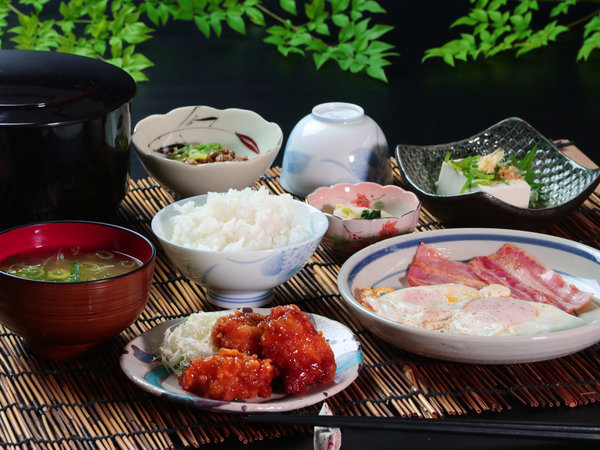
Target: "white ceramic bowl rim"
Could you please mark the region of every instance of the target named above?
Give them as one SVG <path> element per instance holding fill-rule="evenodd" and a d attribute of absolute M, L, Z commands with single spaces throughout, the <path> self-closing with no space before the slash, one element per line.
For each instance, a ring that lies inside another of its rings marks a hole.
<path fill-rule="evenodd" d="M 132 136 L 132 144 L 147 156 L 158 159 L 163 160 L 168 164 L 182 165 L 181 161 L 171 160 L 151 150 L 150 144 L 158 139 L 163 135 L 153 135 L 156 133 L 148 133 L 154 136 L 149 142 L 139 142 L 138 137 L 145 127 L 150 127 L 154 121 L 159 121 L 166 120 L 178 114 L 189 113 L 191 114 L 198 110 L 206 110 L 207 113 L 221 114 L 221 118 L 233 114 L 242 114 L 247 115 L 253 119 L 263 123 L 264 126 L 272 127 L 277 133 L 277 139 L 272 144 L 260 149 L 260 153 L 257 154 L 252 152 L 248 154 L 248 159 L 254 159 L 266 157 L 279 150 L 283 141 L 283 133 L 279 125 L 274 122 L 269 122 L 256 112 L 247 109 L 235 108 L 218 109 L 204 105 L 197 106 L 184 106 L 173 109 L 164 114 L 153 114 L 142 119 L 135 125 Z M 210 164 L 191 165 L 187 164 L 190 170 L 198 170 L 203 167 L 209 167 Z M 246 161 L 223 161 L 218 164 L 232 165 L 244 163 Z M 175 132 L 179 129 L 175 128 L 167 133 Z M 196 127 L 188 127 L 187 130 L 192 130 Z M 197 127 L 200 131 L 204 127 Z"/>
<path fill-rule="evenodd" d="M 317 105 L 313 107 L 311 114 L 314 118 L 320 121 L 335 123 L 349 123 L 358 121 L 364 118 L 364 109 L 360 106 L 352 103 L 342 102 L 329 102 Z"/>

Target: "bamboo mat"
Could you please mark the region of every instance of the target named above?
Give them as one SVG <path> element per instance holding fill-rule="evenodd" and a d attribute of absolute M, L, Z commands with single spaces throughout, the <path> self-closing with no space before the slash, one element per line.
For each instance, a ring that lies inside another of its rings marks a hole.
<path fill-rule="evenodd" d="M 257 426 L 246 424 L 241 415 L 212 413 L 195 409 L 152 396 L 133 385 L 120 371 L 119 358 L 123 347 L 130 340 L 161 322 L 197 311 L 215 309 L 205 301 L 205 290 L 183 277 L 171 266 L 151 233 L 150 220 L 159 209 L 173 201 L 172 197 L 151 179 L 130 181 L 130 189 L 118 213 L 119 221 L 149 237 L 157 245 L 158 255 L 152 291 L 146 309 L 132 326 L 84 358 L 66 362 L 43 360 L 28 355 L 18 336 L 0 326 L 0 447 L 56 449 L 63 448 L 100 449 L 171 448 L 176 445 L 195 446 L 232 439 L 245 443 L 312 432 L 308 427 L 271 425 Z M 336 278 L 341 264 L 325 249 L 320 246 L 303 270 L 288 282 L 276 289 L 274 304 L 296 303 L 304 310 L 332 318 L 348 325 L 359 338 L 364 352 L 364 364 L 357 381 L 327 401 L 336 415 L 434 418 L 505 411 L 517 405 L 543 408 L 562 406 L 578 407 L 600 401 L 600 344 L 558 360 L 528 364 L 483 366 L 443 362 L 420 357 L 394 348 L 374 336 L 358 323 L 344 305 L 337 289 Z M 593 194 L 578 210 L 559 224 L 543 231 L 600 248 L 600 196 Z M 283 192 L 279 184 L 280 168 L 273 168 L 255 186 L 266 185 L 274 194 Z M 430 212 L 422 210 L 419 227 L 415 232 L 444 228 Z M 320 404 L 300 411 L 306 414 L 316 414 Z M 399 171 L 392 159 L 396 183 L 400 183 Z"/>

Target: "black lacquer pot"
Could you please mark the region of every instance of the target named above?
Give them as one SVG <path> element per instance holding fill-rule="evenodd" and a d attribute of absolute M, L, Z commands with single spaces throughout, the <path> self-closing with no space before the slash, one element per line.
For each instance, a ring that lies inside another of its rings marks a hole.
<path fill-rule="evenodd" d="M 131 127 L 129 103 L 135 95 L 136 87 L 134 80 L 124 71 L 110 64 L 86 57 L 54 52 L 19 50 L 0 50 L 0 228 L 46 219 L 104 219 L 111 217 L 127 191 Z"/>

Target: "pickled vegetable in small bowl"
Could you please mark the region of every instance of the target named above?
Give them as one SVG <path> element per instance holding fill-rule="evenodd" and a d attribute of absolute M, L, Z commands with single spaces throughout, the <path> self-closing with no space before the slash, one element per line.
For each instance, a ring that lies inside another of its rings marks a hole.
<path fill-rule="evenodd" d="M 340 257 L 346 257 L 363 248 L 374 243 L 387 238 L 412 231 L 417 225 L 420 212 L 420 202 L 414 194 L 394 185 L 383 186 L 379 184 L 370 182 L 355 183 L 341 183 L 328 187 L 321 187 L 307 196 L 306 202 L 326 214 L 329 222 L 329 226 L 322 242 Z"/>
<path fill-rule="evenodd" d="M 226 192 L 230 189 L 242 189 L 253 185 L 257 179 L 267 171 L 279 152 L 283 139 L 283 132 L 277 124 L 266 120 L 255 112 L 238 108 L 218 109 L 207 106 L 197 105 L 176 108 L 164 114 L 154 114 L 144 118 L 136 124 L 132 138 L 132 144 L 146 171 L 162 185 L 180 198 L 186 198 L 213 192 Z"/>
<path fill-rule="evenodd" d="M 171 145 L 157 149 L 157 152 L 164 154 L 170 159 L 193 165 L 207 164 L 209 163 L 231 161 L 248 161 L 248 156 L 237 157 L 234 151 L 216 142 L 193 144 L 184 143 Z"/>

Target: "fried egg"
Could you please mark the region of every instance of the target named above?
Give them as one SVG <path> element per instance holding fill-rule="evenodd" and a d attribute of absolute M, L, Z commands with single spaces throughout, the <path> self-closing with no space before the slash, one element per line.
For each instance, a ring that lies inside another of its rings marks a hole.
<path fill-rule="evenodd" d="M 444 284 L 440 285 L 420 286 L 394 290 L 387 288 L 364 289 L 359 292 L 359 302 L 369 309 L 385 318 L 405 325 L 443 333 L 482 336 L 511 336 L 534 335 L 574 328 L 585 325 L 585 321 L 548 304 L 519 300 L 510 297 L 510 289 L 500 285 L 490 285 L 478 290 L 468 286 L 457 284 Z"/>

